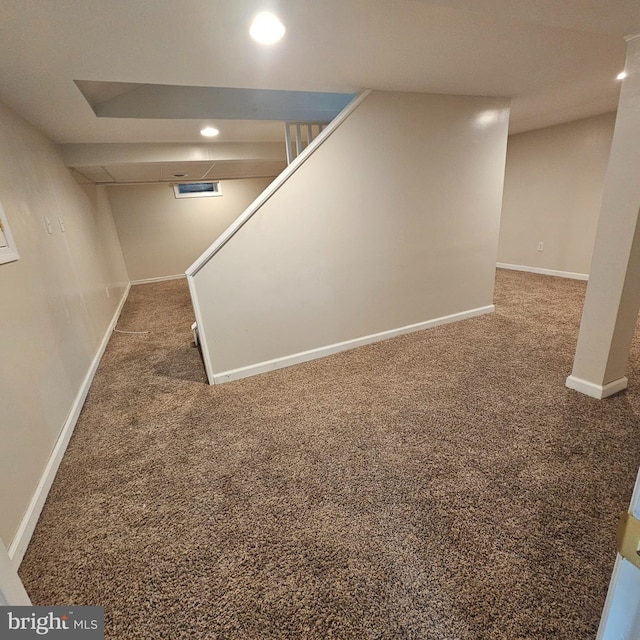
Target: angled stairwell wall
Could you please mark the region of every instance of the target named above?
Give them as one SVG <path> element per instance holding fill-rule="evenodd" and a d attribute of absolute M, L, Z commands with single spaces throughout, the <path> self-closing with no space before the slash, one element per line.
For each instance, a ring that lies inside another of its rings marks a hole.
<path fill-rule="evenodd" d="M 187 271 L 209 380 L 222 382 L 285 366 L 380 339 L 493 310 L 493 289 L 508 126 L 508 99 L 385 92 L 369 92 L 348 107 L 211 248 Z"/>

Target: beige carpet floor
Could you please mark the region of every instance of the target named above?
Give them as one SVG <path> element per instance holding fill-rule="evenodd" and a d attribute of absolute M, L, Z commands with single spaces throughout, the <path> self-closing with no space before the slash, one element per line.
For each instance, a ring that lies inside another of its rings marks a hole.
<path fill-rule="evenodd" d="M 601 402 L 565 389 L 564 379 L 571 370 L 585 283 L 516 272 L 498 271 L 495 314 L 412 334 L 283 370 L 215 387 L 207 386 L 199 354 L 191 339 L 192 309 L 184 280 L 133 287 L 118 328 L 147 334 L 113 334 L 20 571 L 34 604 L 101 604 L 105 607 L 108 639 L 336 639 L 505 640 L 594 638 L 613 564 L 615 528 L 619 511 L 626 510 L 640 459 L 640 345 L 634 344 L 628 391 Z"/>

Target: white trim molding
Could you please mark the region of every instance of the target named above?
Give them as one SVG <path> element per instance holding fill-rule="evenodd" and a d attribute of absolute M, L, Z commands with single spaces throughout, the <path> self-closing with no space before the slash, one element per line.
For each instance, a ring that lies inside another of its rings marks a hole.
<path fill-rule="evenodd" d="M 152 283 L 186 278 L 186 276 L 183 272 L 182 274 L 180 274 L 143 279 L 136 280 L 132 280 L 130 284 L 133 285 Z"/>
<path fill-rule="evenodd" d="M 628 385 L 628 380 L 625 376 L 605 385 L 599 385 L 571 375 L 566 380 L 566 387 L 597 399 L 602 399 L 626 389 Z"/>
<path fill-rule="evenodd" d="M 7 606 L 29 606 L 32 604 L 16 571 L 1 540 L 0 543 L 0 607 Z"/>
<path fill-rule="evenodd" d="M 362 346 L 410 333 L 491 313 L 495 311 L 495 305 L 486 306 L 402 327 L 314 349 L 224 372 L 211 374 L 210 383 L 217 384 L 228 382 L 298 364 Z"/>
<path fill-rule="evenodd" d="M 195 278 L 189 275 L 187 277 L 196 323 L 198 339 L 200 345 L 200 349 L 208 381 L 210 385 L 215 384 L 215 376 L 208 346 L 206 334 L 203 329 L 204 322 L 196 289 Z"/>
<path fill-rule="evenodd" d="M 588 281 L 589 277 L 589 274 L 560 271 L 522 265 L 518 265 L 503 263 L 496 263 L 497 268 L 520 271 L 565 278 Z"/>
<path fill-rule="evenodd" d="M 36 526 L 47 497 L 75 427 L 97 369 L 130 291 L 130 284 L 128 284 L 95 356 L 92 361 L 78 392 L 42 475 L 23 518 L 9 547 L 8 552 L 13 567 L 17 570 L 23 558 Z"/>

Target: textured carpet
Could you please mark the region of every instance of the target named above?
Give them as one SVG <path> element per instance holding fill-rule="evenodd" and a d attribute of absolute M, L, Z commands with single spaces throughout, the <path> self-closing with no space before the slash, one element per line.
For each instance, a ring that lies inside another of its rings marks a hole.
<path fill-rule="evenodd" d="M 563 382 L 571 370 L 585 283 L 499 270 L 494 314 L 416 333 L 283 370 L 215 387 L 207 386 L 199 353 L 191 344 L 192 309 L 184 280 L 133 287 L 118 328 L 148 334 L 113 334 L 19 574 L 36 605 L 103 604 L 105 608 L 108 639 L 416 639 L 461 640 L 594 639 L 614 559 L 614 535 L 619 512 L 627 508 L 640 457 L 640 347 L 634 344 L 628 392 L 600 402 L 566 389 Z"/>

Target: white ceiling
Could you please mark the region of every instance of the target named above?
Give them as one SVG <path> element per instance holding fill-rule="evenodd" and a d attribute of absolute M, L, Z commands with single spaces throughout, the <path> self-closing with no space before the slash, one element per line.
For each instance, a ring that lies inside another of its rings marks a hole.
<path fill-rule="evenodd" d="M 194 161 L 184 162 L 143 163 L 135 162 L 117 163 L 101 165 L 75 166 L 76 177 L 79 182 L 92 182 L 97 184 L 167 182 L 171 183 L 231 179 L 263 177 L 272 177 L 278 175 L 286 166 L 286 161 L 262 161 L 233 160 L 229 161 L 203 162 Z"/>
<path fill-rule="evenodd" d="M 614 77 L 625 63 L 625 35 L 640 32 L 640 0 L 369 0 L 53 0 L 0 0 L 0 99 L 59 143 L 203 142 L 198 130 L 207 123 L 220 129 L 219 143 L 282 141 L 282 126 L 280 122 L 217 120 L 213 112 L 210 118 L 172 119 L 97 118 L 73 80 L 299 91 L 358 92 L 364 89 L 507 96 L 512 98 L 511 132 L 517 132 L 610 111 L 616 108 L 619 86 Z M 252 41 L 247 34 L 252 15 L 265 8 L 275 8 L 288 30 L 282 42 L 269 49 Z"/>

